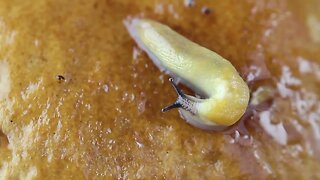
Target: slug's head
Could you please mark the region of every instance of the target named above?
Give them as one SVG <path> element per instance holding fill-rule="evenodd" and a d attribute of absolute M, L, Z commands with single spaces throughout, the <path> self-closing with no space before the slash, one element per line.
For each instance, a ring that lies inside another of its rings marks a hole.
<path fill-rule="evenodd" d="M 171 77 L 169 80 L 171 83 L 176 92 L 177 96 L 178 96 L 176 102 L 162 109 L 162 112 L 165 112 L 175 108 L 179 108 L 179 112 L 182 117 L 183 118 L 190 124 L 196 127 L 207 130 L 212 130 L 219 131 L 223 130 L 228 127 L 223 125 L 218 125 L 211 121 L 201 118 L 201 117 L 198 111 L 199 105 L 199 104 L 205 100 L 201 99 L 191 96 L 184 94 L 183 92 L 177 85 Z"/>
<path fill-rule="evenodd" d="M 190 96 L 185 95 L 182 91 L 175 83 L 172 77 L 168 80 L 170 81 L 178 96 L 176 102 L 162 109 L 162 112 L 166 112 L 167 111 L 176 108 L 182 108 L 187 111 L 188 111 L 193 114 L 196 114 L 196 108 L 194 107 L 196 104 L 197 103 L 193 100 L 192 100 Z"/>

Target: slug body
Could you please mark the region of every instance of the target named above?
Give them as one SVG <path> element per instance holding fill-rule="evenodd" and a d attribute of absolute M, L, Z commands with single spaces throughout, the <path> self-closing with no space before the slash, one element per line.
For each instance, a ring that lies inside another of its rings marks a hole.
<path fill-rule="evenodd" d="M 180 79 L 182 83 L 189 87 L 197 93 L 201 95 L 201 99 L 191 96 L 183 94 L 173 81 L 172 82 L 179 96 L 176 103 L 164 109 L 164 111 L 174 108 L 179 108 L 180 113 L 188 123 L 203 129 L 220 130 L 233 124 L 239 120 L 246 110 L 249 100 L 249 91 L 248 87 L 231 63 L 214 52 L 199 45 L 191 41 L 174 31 L 166 25 L 147 19 L 139 19 L 135 18 L 124 22 L 130 34 L 137 43 L 148 55 L 158 67 L 162 71 L 164 71 L 174 77 Z"/>

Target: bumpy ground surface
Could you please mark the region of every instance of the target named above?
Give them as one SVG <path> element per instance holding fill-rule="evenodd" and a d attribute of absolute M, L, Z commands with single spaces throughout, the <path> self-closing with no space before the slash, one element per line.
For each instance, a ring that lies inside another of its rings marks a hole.
<path fill-rule="evenodd" d="M 298 178 L 315 179 L 320 177 L 320 94 L 320 50 L 320 26 L 319 1 L 289 0 L 243 0 L 196 0 L 194 5 L 188 6 L 186 1 L 153 0 L 149 1 L 113 0 L 35 0 L 31 1 L 17 0 L 0 0 L 0 178 L 49 178 L 53 179 L 70 178 L 98 178 L 111 177 L 124 179 L 149 178 L 175 178 L 188 179 L 233 177 L 247 179 L 279 177 L 283 179 Z M 231 61 L 250 86 L 252 93 L 256 94 L 267 87 L 274 93 L 272 100 L 262 109 L 257 109 L 235 126 L 223 133 L 206 132 L 188 125 L 179 116 L 176 110 L 164 114 L 159 111 L 162 107 L 174 101 L 175 95 L 167 80 L 168 76 L 161 74 L 145 54 L 139 50 L 128 34 L 122 22 L 129 15 L 149 17 L 168 25 L 180 33 L 199 44 L 215 51 Z M 211 10 L 205 14 L 201 13 L 204 6 Z"/>

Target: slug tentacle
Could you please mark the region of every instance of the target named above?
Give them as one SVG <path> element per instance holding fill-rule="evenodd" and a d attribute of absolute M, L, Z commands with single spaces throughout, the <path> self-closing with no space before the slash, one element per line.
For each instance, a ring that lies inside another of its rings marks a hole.
<path fill-rule="evenodd" d="M 131 18 L 124 22 L 131 36 L 136 42 L 141 49 L 145 51 L 157 67 L 163 72 L 175 77 L 175 80 L 180 79 L 182 83 L 190 88 L 197 94 L 201 94 L 203 99 L 198 98 L 184 94 L 177 86 L 173 79 L 169 79 L 177 93 L 178 97 L 175 103 L 161 110 L 164 112 L 174 108 L 179 108 L 180 115 L 189 123 L 199 128 L 211 130 L 221 130 L 233 124 L 239 120 L 244 113 L 248 105 L 250 95 L 248 86 L 239 75 L 237 71 L 230 62 L 216 53 L 197 44 L 191 41 L 174 31 L 170 27 L 155 21 L 147 19 Z"/>
<path fill-rule="evenodd" d="M 164 112 L 168 111 L 175 108 L 180 108 L 183 106 L 179 103 L 176 102 L 172 104 L 163 108 L 161 111 Z"/>
<path fill-rule="evenodd" d="M 174 78 L 169 78 L 169 82 L 170 81 L 178 96 L 176 102 L 171 105 L 168 106 L 162 109 L 162 112 L 165 112 L 172 109 L 177 108 L 182 108 L 187 111 L 195 115 L 197 112 L 195 106 L 197 102 L 190 97 L 192 96 L 189 96 L 185 95 L 179 87 L 175 83 L 173 79 Z"/>

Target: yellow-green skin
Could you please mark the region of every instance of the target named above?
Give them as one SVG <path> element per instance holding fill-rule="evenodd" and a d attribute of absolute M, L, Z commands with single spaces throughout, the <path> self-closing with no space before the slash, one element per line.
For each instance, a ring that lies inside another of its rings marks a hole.
<path fill-rule="evenodd" d="M 248 87 L 231 63 L 214 52 L 199 45 L 191 41 L 174 31 L 166 25 L 147 19 L 134 19 L 126 23 L 130 33 L 142 49 L 144 49 L 155 63 L 164 70 L 179 77 L 190 87 L 197 91 L 201 91 L 207 98 L 199 101 L 195 106 L 198 118 L 202 121 L 208 124 L 228 126 L 233 124 L 239 120 L 246 110 L 249 100 L 249 91 Z"/>

